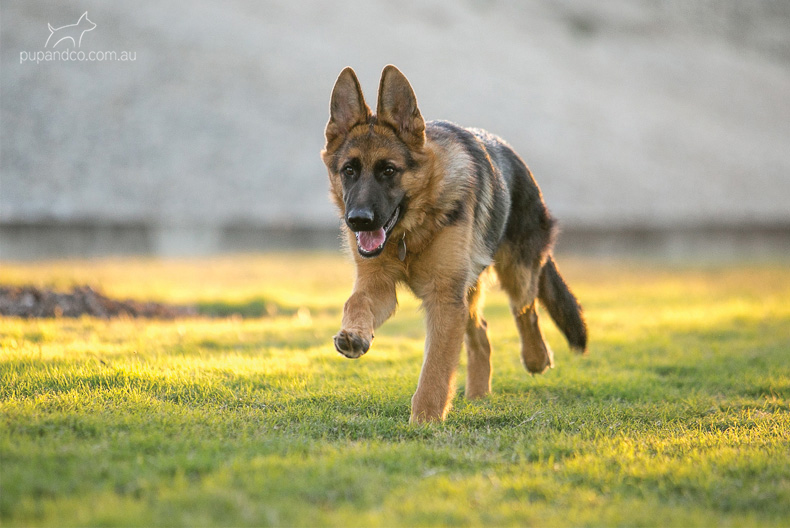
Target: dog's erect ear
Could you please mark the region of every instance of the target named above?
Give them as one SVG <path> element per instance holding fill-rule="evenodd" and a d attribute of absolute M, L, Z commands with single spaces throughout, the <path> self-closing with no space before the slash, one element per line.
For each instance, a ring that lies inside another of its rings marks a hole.
<path fill-rule="evenodd" d="M 377 110 L 377 120 L 393 127 L 397 132 L 400 138 L 412 148 L 421 148 L 425 142 L 425 122 L 418 108 L 416 97 L 412 88 L 406 77 L 394 65 L 387 65 L 382 72 L 379 88 Z"/>
<path fill-rule="evenodd" d="M 338 137 L 347 134 L 356 124 L 368 122 L 372 112 L 365 102 L 360 84 L 352 68 L 347 67 L 339 75 L 332 92 L 330 107 L 330 119 L 326 127 L 325 133 L 327 145 Z"/>

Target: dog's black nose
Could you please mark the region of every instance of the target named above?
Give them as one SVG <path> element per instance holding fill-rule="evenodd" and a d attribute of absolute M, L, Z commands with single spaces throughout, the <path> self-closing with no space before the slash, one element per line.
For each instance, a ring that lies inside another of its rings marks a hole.
<path fill-rule="evenodd" d="M 375 216 L 373 210 L 366 208 L 356 208 L 348 211 L 346 215 L 346 222 L 351 229 L 355 231 L 364 231 L 372 229 Z"/>

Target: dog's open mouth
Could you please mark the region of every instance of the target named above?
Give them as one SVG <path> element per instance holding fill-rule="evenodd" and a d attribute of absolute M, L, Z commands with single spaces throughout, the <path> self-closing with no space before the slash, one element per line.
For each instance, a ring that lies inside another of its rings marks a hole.
<path fill-rule="evenodd" d="M 360 231 L 356 232 L 356 237 L 359 253 L 364 257 L 374 257 L 382 252 L 391 231 L 399 219 L 400 211 L 400 206 L 398 206 L 390 218 L 384 226 L 374 231 Z"/>

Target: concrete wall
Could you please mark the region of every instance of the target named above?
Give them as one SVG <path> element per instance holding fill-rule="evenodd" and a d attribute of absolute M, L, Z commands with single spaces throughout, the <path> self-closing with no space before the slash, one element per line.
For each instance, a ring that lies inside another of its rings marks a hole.
<path fill-rule="evenodd" d="M 454 0 L 257 2 L 252 0 L 139 2 L 4 0 L 0 8 L 0 226 L 95 224 L 144 226 L 174 235 L 253 227 L 327 228 L 337 223 L 327 196 L 326 175 L 319 158 L 330 92 L 338 72 L 349 64 L 357 70 L 369 100 L 373 100 L 381 67 L 393 62 L 412 80 L 424 117 L 486 128 L 506 138 L 531 166 L 553 213 L 567 229 L 584 228 L 789 225 L 790 217 L 790 1 L 688 0 L 534 1 Z M 76 22 L 84 11 L 97 27 L 84 35 L 79 51 L 132 52 L 135 61 L 59 61 L 21 62 L 21 57 L 47 51 L 48 23 L 56 28 Z"/>

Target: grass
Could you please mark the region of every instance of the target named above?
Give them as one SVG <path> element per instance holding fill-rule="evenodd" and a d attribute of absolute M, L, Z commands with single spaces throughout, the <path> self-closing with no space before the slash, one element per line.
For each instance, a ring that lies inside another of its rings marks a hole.
<path fill-rule="evenodd" d="M 790 271 L 785 263 L 652 266 L 634 263 L 560 259 L 563 271 L 585 305 L 592 338 L 589 357 L 574 357 L 545 315 L 543 328 L 556 353 L 557 368 L 544 375 L 530 378 L 519 364 L 516 333 L 503 295 L 493 289 L 486 311 L 495 351 L 494 394 L 486 401 L 468 402 L 462 396 L 465 375 L 462 368 L 454 408 L 444 425 L 409 427 L 409 405 L 422 359 L 423 322 L 416 300 L 402 291 L 400 312 L 379 330 L 372 352 L 358 361 L 345 360 L 330 345 L 354 274 L 350 264 L 333 255 L 282 255 L 176 261 L 138 260 L 0 264 L 0 283 L 60 287 L 89 283 L 111 296 L 197 304 L 218 317 L 167 321 L 75 319 L 31 320 L 0 318 L 0 517 L 3 526 L 317 526 L 531 526 L 786 526 L 790 520 Z"/>

